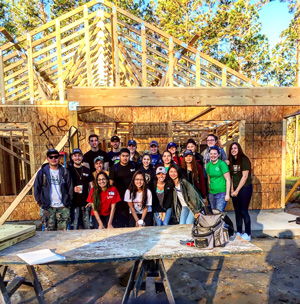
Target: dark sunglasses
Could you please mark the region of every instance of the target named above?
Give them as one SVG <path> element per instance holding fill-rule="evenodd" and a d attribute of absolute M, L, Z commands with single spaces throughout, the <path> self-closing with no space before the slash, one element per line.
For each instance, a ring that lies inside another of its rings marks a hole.
<path fill-rule="evenodd" d="M 49 159 L 58 159 L 59 157 L 59 155 L 51 155 L 53 156 L 48 156 Z"/>

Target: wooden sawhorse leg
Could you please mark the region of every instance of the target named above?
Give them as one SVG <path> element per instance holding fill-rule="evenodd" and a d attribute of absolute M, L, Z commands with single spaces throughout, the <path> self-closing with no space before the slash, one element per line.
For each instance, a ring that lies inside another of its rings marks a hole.
<path fill-rule="evenodd" d="M 133 298 L 137 298 L 139 292 L 142 288 L 143 283 L 145 285 L 144 279 L 145 273 L 147 281 L 147 277 L 160 276 L 162 281 L 163 288 L 167 296 L 169 304 L 175 304 L 175 300 L 172 291 L 165 267 L 162 259 L 152 259 L 154 260 L 137 260 L 134 265 L 132 269 L 128 283 L 126 289 L 122 302 L 122 304 L 126 304 L 128 301 L 131 292 L 132 292 L 131 297 Z M 139 265 L 141 261 L 142 261 L 139 271 L 138 270 Z M 135 279 L 137 273 L 137 277 L 135 281 Z"/>
<path fill-rule="evenodd" d="M 26 281 L 24 277 L 16 277 L 10 282 L 4 280 L 5 275 L 8 268 L 8 266 L 2 265 L 0 265 L 0 290 L 1 292 L 0 299 L 3 303 L 7 304 L 11 304 L 10 298 L 17 290 L 23 284 L 34 288 L 37 299 L 40 304 L 46 304 L 46 301 L 45 301 L 43 292 L 42 287 L 38 279 L 37 275 L 35 271 L 34 266 L 26 265 L 31 281 Z"/>

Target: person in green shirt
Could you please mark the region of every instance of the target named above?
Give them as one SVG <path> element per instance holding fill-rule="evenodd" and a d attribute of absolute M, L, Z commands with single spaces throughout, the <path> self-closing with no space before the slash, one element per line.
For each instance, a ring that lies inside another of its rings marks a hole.
<path fill-rule="evenodd" d="M 206 172 L 208 177 L 209 189 L 209 193 L 208 197 L 212 209 L 217 209 L 224 212 L 226 205 L 229 200 L 230 196 L 230 182 L 231 182 L 230 178 L 229 169 L 226 163 L 219 159 L 220 150 L 218 146 L 212 146 L 209 150 L 211 162 L 207 163 Z"/>
<path fill-rule="evenodd" d="M 251 163 L 248 157 L 244 153 L 239 143 L 235 142 L 231 144 L 229 149 L 230 173 L 232 181 L 231 188 L 231 194 L 235 212 L 237 230 L 237 234 L 248 241 L 252 240 L 251 239 L 251 221 L 248 210 L 253 191 L 251 175 Z M 245 232 L 243 235 L 242 231 L 243 221 L 245 226 Z"/>

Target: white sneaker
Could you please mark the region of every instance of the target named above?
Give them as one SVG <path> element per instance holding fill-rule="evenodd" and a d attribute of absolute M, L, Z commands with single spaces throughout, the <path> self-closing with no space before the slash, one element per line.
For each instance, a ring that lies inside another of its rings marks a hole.
<path fill-rule="evenodd" d="M 249 235 L 246 233 L 245 233 L 242 235 L 240 236 L 247 241 L 251 241 L 251 235 Z"/>
<path fill-rule="evenodd" d="M 235 234 L 241 237 L 242 236 L 241 233 L 238 232 Z"/>

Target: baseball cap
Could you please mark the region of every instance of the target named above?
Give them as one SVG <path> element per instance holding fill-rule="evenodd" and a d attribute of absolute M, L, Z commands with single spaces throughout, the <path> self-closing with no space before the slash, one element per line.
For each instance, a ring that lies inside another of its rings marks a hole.
<path fill-rule="evenodd" d="M 220 150 L 218 146 L 213 146 L 209 148 L 209 152 L 212 150 L 217 150 L 218 152 L 218 154 L 220 154 Z"/>
<path fill-rule="evenodd" d="M 120 138 L 119 137 L 115 135 L 116 136 L 112 136 L 111 138 L 111 142 L 115 141 L 120 142 Z"/>
<path fill-rule="evenodd" d="M 167 149 L 168 149 L 172 147 L 175 147 L 177 150 L 177 146 L 174 142 L 170 142 L 169 144 L 168 142 Z"/>
<path fill-rule="evenodd" d="M 152 145 L 156 145 L 154 146 L 159 147 L 159 145 L 157 141 L 154 140 L 150 142 L 150 148 Z"/>
<path fill-rule="evenodd" d="M 188 149 L 184 151 L 183 156 L 186 157 L 188 155 L 193 155 L 193 152 L 190 150 Z"/>
<path fill-rule="evenodd" d="M 136 146 L 137 145 L 135 140 L 129 140 L 128 142 L 128 146 L 131 145 Z"/>
<path fill-rule="evenodd" d="M 167 174 L 166 170 L 163 166 L 159 166 L 156 170 L 156 175 L 161 174 L 159 173 Z"/>
<path fill-rule="evenodd" d="M 59 155 L 59 152 L 55 149 L 51 148 L 53 149 L 49 149 L 47 152 L 47 157 L 50 155 L 55 154 Z"/>
<path fill-rule="evenodd" d="M 83 155 L 82 151 L 80 150 L 82 149 L 76 148 L 74 150 L 73 148 L 72 155 L 73 155 L 77 153 L 81 154 L 82 155 Z"/>
<path fill-rule="evenodd" d="M 103 164 L 104 160 L 104 157 L 102 156 L 98 156 L 94 159 L 94 163 L 98 162 L 96 161 L 101 161 Z"/>
<path fill-rule="evenodd" d="M 191 143 L 195 145 L 196 147 L 197 145 L 194 139 L 190 138 L 189 140 L 188 138 L 187 144 Z"/>

